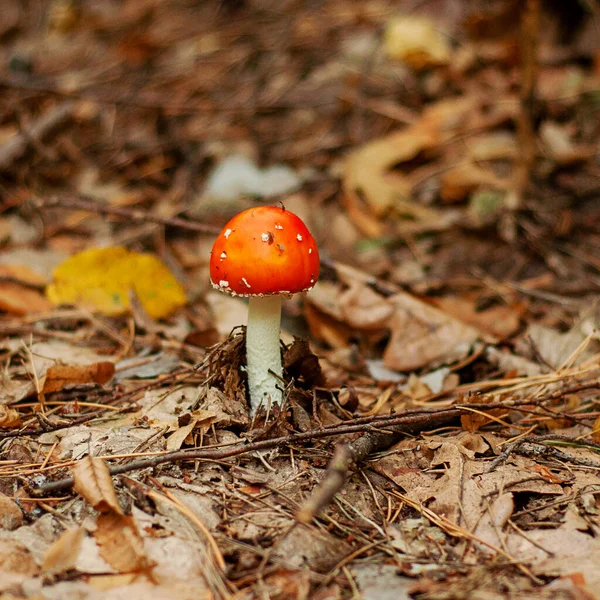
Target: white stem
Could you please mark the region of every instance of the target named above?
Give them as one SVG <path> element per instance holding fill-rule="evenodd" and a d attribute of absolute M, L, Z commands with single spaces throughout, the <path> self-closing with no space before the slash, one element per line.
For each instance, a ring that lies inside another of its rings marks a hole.
<path fill-rule="evenodd" d="M 281 297 L 275 295 L 263 297 L 250 296 L 246 338 L 247 370 L 250 399 L 250 411 L 253 415 L 262 403 L 265 408 L 274 404 L 281 404 L 282 398 L 282 381 L 268 371 L 272 371 L 281 378 L 283 372 L 280 345 Z"/>

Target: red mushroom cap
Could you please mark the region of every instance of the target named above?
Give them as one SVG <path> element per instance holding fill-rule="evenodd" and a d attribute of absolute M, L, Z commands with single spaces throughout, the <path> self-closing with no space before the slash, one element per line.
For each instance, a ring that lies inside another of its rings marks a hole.
<path fill-rule="evenodd" d="M 214 242 L 210 262 L 210 276 L 212 284 L 215 288 L 233 295 L 247 296 L 297 293 L 311 289 L 318 279 L 320 268 L 318 249 L 315 240 L 299 217 L 281 207 L 264 206 L 246 210 L 237 215 L 227 223 Z"/>

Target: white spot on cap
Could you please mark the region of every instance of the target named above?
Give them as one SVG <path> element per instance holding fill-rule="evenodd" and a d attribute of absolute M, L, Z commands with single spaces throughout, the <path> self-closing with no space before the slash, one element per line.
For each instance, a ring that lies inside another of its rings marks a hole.
<path fill-rule="evenodd" d="M 262 233 L 261 236 L 261 240 L 264 242 L 268 242 L 270 238 L 270 237 L 269 233 Z"/>
<path fill-rule="evenodd" d="M 312 248 L 309 248 L 308 253 L 311 254 L 312 254 Z"/>
<path fill-rule="evenodd" d="M 303 239 L 301 234 L 297 234 L 297 239 L 299 242 L 303 240 L 301 239 Z"/>
<path fill-rule="evenodd" d="M 274 228 L 279 230 L 283 230 L 283 226 L 280 224 L 276 224 L 274 227 Z"/>
<path fill-rule="evenodd" d="M 247 288 L 251 288 L 251 286 L 246 279 L 247 278 L 242 278 L 241 281 L 245 284 Z"/>
<path fill-rule="evenodd" d="M 229 286 L 229 282 L 225 280 L 220 280 L 219 283 L 219 287 L 226 288 L 230 287 Z"/>
<path fill-rule="evenodd" d="M 225 251 L 223 251 L 220 256 L 221 259 L 223 259 L 227 258 L 227 255 Z"/>
<path fill-rule="evenodd" d="M 232 229 L 229 229 L 229 228 L 224 232 L 224 236 L 227 240 L 232 232 Z"/>

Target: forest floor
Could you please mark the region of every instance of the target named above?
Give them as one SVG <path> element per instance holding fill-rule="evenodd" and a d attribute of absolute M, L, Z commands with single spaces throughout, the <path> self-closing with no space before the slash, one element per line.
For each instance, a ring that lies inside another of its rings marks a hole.
<path fill-rule="evenodd" d="M 595 4 L 505 0 L 495 3 L 436 0 L 426 3 L 353 0 L 56 0 L 43 2 L 4 0 L 0 12 L 0 287 L 2 379 L 0 385 L 0 598 L 57 599 L 334 599 L 399 600 L 600 599 L 600 16 Z M 243 350 L 247 303 L 210 288 L 208 265 L 214 237 L 236 212 L 262 204 L 279 204 L 302 217 L 318 243 L 322 276 L 313 291 L 284 300 L 282 331 L 286 387 L 284 405 L 249 419 Z"/>

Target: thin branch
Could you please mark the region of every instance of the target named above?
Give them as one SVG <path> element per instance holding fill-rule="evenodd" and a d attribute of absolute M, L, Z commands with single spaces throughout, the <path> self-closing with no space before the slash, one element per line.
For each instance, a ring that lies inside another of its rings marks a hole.
<path fill-rule="evenodd" d="M 0 171 L 4 171 L 9 169 L 15 161 L 22 157 L 30 145 L 39 144 L 45 138 L 68 121 L 73 115 L 76 106 L 71 101 L 65 101 L 43 115 L 30 127 L 9 138 L 9 140 L 0 146 Z"/>
<path fill-rule="evenodd" d="M 150 214 L 146 211 L 141 209 L 130 209 L 99 204 L 91 200 L 80 197 L 52 197 L 47 199 L 38 199 L 35 203 L 38 209 L 63 208 L 77 210 L 82 210 L 99 214 L 123 218 L 135 222 L 148 222 L 168 226 L 177 227 L 197 232 L 216 235 L 220 232 L 221 228 L 192 220 L 175 217 L 162 217 Z"/>
<path fill-rule="evenodd" d="M 115 475 L 158 466 L 162 464 L 179 462 L 189 460 L 212 459 L 222 459 L 258 451 L 293 445 L 302 442 L 354 433 L 370 432 L 376 436 L 382 435 L 390 438 L 395 434 L 409 433 L 414 434 L 433 427 L 439 427 L 450 423 L 461 415 L 465 411 L 455 408 L 440 410 L 424 414 L 396 416 L 380 421 L 377 428 L 367 424 L 351 425 L 343 425 L 297 433 L 270 439 L 253 442 L 243 442 L 226 447 L 210 448 L 197 448 L 190 450 L 176 451 L 161 455 L 149 457 L 121 465 L 112 466 L 109 470 L 111 475 Z M 32 490 L 32 495 L 39 496 L 49 493 L 71 488 L 74 480 L 70 477 L 46 484 Z M 380 427 L 388 429 L 394 429 L 394 434 L 382 433 Z"/>

